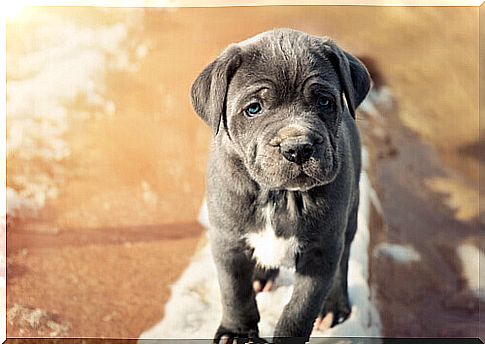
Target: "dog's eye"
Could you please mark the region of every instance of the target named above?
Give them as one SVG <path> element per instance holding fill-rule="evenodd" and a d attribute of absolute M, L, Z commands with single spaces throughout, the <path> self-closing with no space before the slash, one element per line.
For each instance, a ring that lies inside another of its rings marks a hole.
<path fill-rule="evenodd" d="M 318 106 L 325 111 L 329 111 L 333 110 L 334 106 L 334 102 L 333 99 L 327 96 L 320 96 L 318 99 Z"/>
<path fill-rule="evenodd" d="M 253 102 L 246 107 L 244 111 L 247 116 L 249 117 L 253 117 L 261 113 L 262 109 L 262 107 L 260 103 L 258 102 Z"/>

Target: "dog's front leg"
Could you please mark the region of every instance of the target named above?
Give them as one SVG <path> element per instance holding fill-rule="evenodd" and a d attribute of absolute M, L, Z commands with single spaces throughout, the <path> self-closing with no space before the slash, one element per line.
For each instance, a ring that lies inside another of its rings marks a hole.
<path fill-rule="evenodd" d="M 302 253 L 298 260 L 295 273 L 293 294 L 289 302 L 285 307 L 276 327 L 274 337 L 274 343 L 304 343 L 308 341 L 313 327 L 313 324 L 320 310 L 322 304 L 332 284 L 342 250 L 341 248 L 333 247 L 332 249 L 328 248 L 321 248 Z"/>
<path fill-rule="evenodd" d="M 221 235 L 214 235 L 211 239 L 211 244 L 218 273 L 218 278 L 221 292 L 222 308 L 223 313 L 221 322 L 215 336 L 214 342 L 219 343 L 232 343 L 233 338 L 246 338 L 251 339 L 255 342 L 259 341 L 258 334 L 258 323 L 260 318 L 256 303 L 254 290 L 252 286 L 252 280 L 254 268 L 254 262 L 250 260 L 248 256 L 245 252 L 245 247 L 240 243 L 235 243 L 233 238 L 225 238 Z"/>

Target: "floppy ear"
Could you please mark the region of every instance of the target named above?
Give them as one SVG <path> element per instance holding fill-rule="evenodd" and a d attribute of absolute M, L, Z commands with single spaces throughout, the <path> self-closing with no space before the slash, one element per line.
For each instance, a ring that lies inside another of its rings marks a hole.
<path fill-rule="evenodd" d="M 370 88 L 371 82 L 370 76 L 364 64 L 357 58 L 339 48 L 335 43 L 328 41 L 326 44 L 327 49 L 332 57 L 333 55 L 335 62 L 335 67 L 337 70 L 345 95 L 350 113 L 354 119 L 355 117 L 355 110 L 365 98 Z"/>
<path fill-rule="evenodd" d="M 215 60 L 206 67 L 197 78 L 192 85 L 191 90 L 191 98 L 193 107 L 195 111 L 213 131 L 214 135 L 218 134 L 221 120 L 224 116 L 225 110 L 227 90 L 229 82 L 234 73 L 241 63 L 240 50 L 238 46 L 233 45 L 229 47 Z"/>

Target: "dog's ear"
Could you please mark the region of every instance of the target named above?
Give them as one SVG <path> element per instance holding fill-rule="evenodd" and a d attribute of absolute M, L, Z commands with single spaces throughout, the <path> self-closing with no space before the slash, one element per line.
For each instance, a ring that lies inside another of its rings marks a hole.
<path fill-rule="evenodd" d="M 192 85 L 191 90 L 191 98 L 193 107 L 196 112 L 213 131 L 214 135 L 218 133 L 221 121 L 226 110 L 226 98 L 228 85 L 234 73 L 241 63 L 240 47 L 233 45 L 227 48 L 220 56 L 206 67 L 197 78 Z"/>
<path fill-rule="evenodd" d="M 347 102 L 348 107 L 351 115 L 355 119 L 355 110 L 365 98 L 370 89 L 371 83 L 370 76 L 364 64 L 358 59 L 352 55 L 344 51 L 331 41 L 326 41 L 325 46 L 330 55 L 335 62 L 335 68 L 337 69 Z"/>

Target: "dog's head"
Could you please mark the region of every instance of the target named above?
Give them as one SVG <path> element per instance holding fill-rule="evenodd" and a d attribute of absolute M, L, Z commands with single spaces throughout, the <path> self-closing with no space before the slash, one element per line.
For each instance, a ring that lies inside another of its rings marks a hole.
<path fill-rule="evenodd" d="M 315 186 L 327 184 L 334 179 L 340 168 L 339 142 L 338 137 L 343 116 L 355 116 L 355 109 L 363 101 L 370 87 L 370 79 L 367 70 L 359 60 L 342 50 L 331 40 L 288 29 L 280 29 L 263 33 L 243 42 L 229 46 L 217 59 L 207 66 L 194 82 L 191 92 L 193 106 L 198 115 L 211 127 L 215 135 L 227 135 L 232 149 L 243 162 L 252 179 L 263 187 L 273 189 L 307 190 Z"/>

